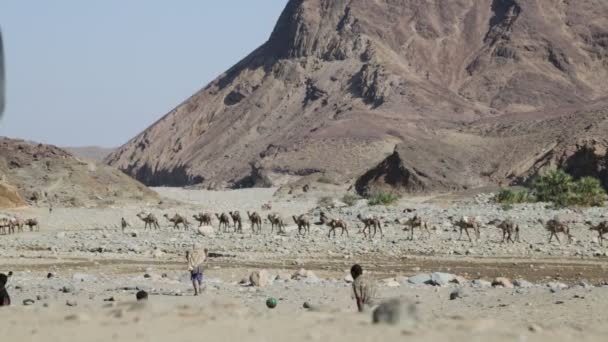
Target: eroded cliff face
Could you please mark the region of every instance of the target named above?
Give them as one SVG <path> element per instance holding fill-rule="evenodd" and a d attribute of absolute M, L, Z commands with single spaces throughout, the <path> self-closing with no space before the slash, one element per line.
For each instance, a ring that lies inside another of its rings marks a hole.
<path fill-rule="evenodd" d="M 542 116 L 557 109 L 587 105 L 608 95 L 608 3 L 600 0 L 569 2 L 558 0 L 433 0 L 429 1 L 401 0 L 293 0 L 288 3 L 268 41 L 206 87 L 108 157 L 105 161 L 150 185 L 193 185 L 220 187 L 237 187 L 246 184 L 268 185 L 267 181 L 248 181 L 262 174 L 304 175 L 316 172 L 337 174 L 344 181 L 356 179 L 394 153 L 396 145 L 425 146 L 430 167 L 443 167 L 440 159 L 446 149 L 479 166 L 456 173 L 467 176 L 455 182 L 473 186 L 506 179 L 501 161 L 495 161 L 486 146 L 501 146 L 482 132 L 463 135 L 462 130 L 484 120 L 492 120 L 514 113 Z M 439 180 L 428 177 L 429 188 Z M 533 158 L 527 153 L 522 153 L 521 159 Z M 481 160 L 478 154 L 491 157 Z M 536 136 L 549 136 L 539 131 Z M 540 130 L 552 129 L 541 125 Z"/>

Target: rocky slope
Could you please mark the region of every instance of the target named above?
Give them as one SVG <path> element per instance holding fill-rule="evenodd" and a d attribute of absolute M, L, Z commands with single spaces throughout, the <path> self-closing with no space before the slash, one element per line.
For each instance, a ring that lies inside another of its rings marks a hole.
<path fill-rule="evenodd" d="M 420 191 L 469 187 L 524 179 L 547 166 L 563 165 L 577 174 L 596 172 L 602 173 L 604 140 L 589 140 L 584 132 L 562 135 L 571 120 L 593 127 L 603 125 L 608 91 L 608 3 L 601 1 L 571 2 L 559 0 L 476 0 L 432 1 L 290 0 L 268 41 L 221 76 L 106 158 L 106 162 L 150 185 L 254 186 L 280 182 L 277 175 L 302 176 L 323 172 L 343 182 L 359 178 L 357 188 L 364 192 L 379 184 L 392 184 L 383 180 L 388 166 L 385 157 L 401 160 L 405 173 L 399 175 L 403 191 Z M 581 144 L 592 144 L 599 157 L 589 160 L 578 152 Z M 562 127 L 555 130 L 553 119 Z M 595 113 L 587 115 L 587 107 Z"/>
<path fill-rule="evenodd" d="M 22 206 L 28 203 L 34 205 L 73 206 L 88 206 L 111 205 L 116 203 L 133 202 L 158 202 L 158 195 L 141 184 L 115 169 L 105 165 L 80 160 L 64 150 L 50 145 L 34 144 L 24 141 L 5 138 L 0 138 L 0 207 L 15 207 Z"/>
<path fill-rule="evenodd" d="M 114 148 L 109 148 L 94 146 L 86 146 L 82 147 L 65 147 L 64 149 L 74 155 L 80 158 L 98 162 L 102 162 L 108 155 L 114 151 Z"/>

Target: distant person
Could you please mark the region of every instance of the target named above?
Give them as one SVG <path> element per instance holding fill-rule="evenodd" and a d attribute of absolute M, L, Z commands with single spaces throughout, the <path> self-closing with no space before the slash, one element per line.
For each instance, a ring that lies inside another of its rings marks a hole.
<path fill-rule="evenodd" d="M 192 284 L 194 289 L 194 295 L 197 296 L 201 293 L 201 288 L 203 280 L 203 265 L 208 255 L 208 250 L 194 247 L 191 251 L 186 251 L 186 258 L 188 266 L 188 271 L 190 272 Z"/>
<path fill-rule="evenodd" d="M 49 214 L 52 214 L 53 208 L 51 204 L 49 207 Z"/>
<path fill-rule="evenodd" d="M 10 296 L 9 296 L 5 286 L 6 286 L 8 280 L 8 276 L 2 273 L 0 273 L 0 307 L 3 306 L 10 306 L 11 303 Z"/>
<path fill-rule="evenodd" d="M 124 233 L 125 228 L 130 227 L 130 224 L 126 221 L 124 217 L 121 217 L 121 224 L 122 232 Z"/>
<path fill-rule="evenodd" d="M 148 293 L 145 291 L 141 290 L 136 293 L 136 297 L 137 301 L 147 301 L 148 299 Z"/>
<path fill-rule="evenodd" d="M 354 264 L 351 269 L 351 275 L 353 279 L 353 290 L 357 306 L 359 312 L 362 312 L 366 306 L 371 306 L 376 298 L 377 287 L 374 280 L 363 274 L 363 268 L 358 264 Z"/>

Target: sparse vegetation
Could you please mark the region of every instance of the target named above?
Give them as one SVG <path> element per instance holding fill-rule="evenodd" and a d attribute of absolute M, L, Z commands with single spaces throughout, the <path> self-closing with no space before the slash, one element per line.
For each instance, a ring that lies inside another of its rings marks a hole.
<path fill-rule="evenodd" d="M 538 202 L 549 202 L 558 207 L 575 206 L 602 206 L 606 198 L 606 193 L 598 179 L 591 177 L 585 177 L 575 182 L 572 176 L 561 170 L 556 170 L 536 178 L 533 182 L 530 190 L 522 190 L 502 189 L 495 197 L 495 201 L 503 205 L 503 209 L 507 210 L 511 209 L 514 204 Z"/>
<path fill-rule="evenodd" d="M 325 176 L 320 176 L 317 180 L 318 183 L 329 184 L 333 184 L 334 186 L 336 182 L 332 179 L 330 177 L 323 175 Z"/>
<path fill-rule="evenodd" d="M 324 197 L 319 198 L 317 202 L 317 206 L 323 208 L 333 208 L 335 205 L 335 203 L 333 198 L 328 196 L 324 196 Z"/>
<path fill-rule="evenodd" d="M 350 193 L 346 193 L 342 198 L 342 200 L 340 200 L 348 206 L 354 206 L 360 198 L 359 196 Z"/>
<path fill-rule="evenodd" d="M 392 193 L 378 193 L 378 194 L 372 196 L 372 197 L 368 198 L 368 205 L 373 206 L 382 205 L 386 206 L 391 205 L 395 203 L 399 200 L 400 197 Z"/>

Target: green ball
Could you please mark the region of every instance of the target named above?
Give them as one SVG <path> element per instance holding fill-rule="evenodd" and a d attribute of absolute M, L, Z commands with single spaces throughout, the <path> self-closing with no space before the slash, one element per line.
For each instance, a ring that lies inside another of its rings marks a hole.
<path fill-rule="evenodd" d="M 275 308 L 277 305 L 277 301 L 276 299 L 271 297 L 272 298 L 268 298 L 266 302 L 267 307 L 271 309 Z"/>

